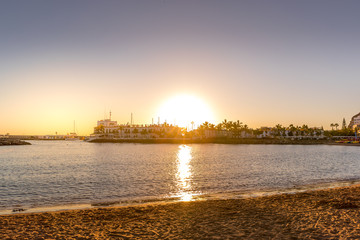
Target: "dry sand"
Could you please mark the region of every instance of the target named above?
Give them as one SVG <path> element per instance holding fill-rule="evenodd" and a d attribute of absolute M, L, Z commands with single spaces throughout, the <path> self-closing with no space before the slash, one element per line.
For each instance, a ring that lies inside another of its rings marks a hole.
<path fill-rule="evenodd" d="M 360 186 L 348 187 L 333 189 L 246 199 L 226 200 L 215 200 L 159 204 L 128 207 L 114 207 L 41 213 L 25 213 L 0 216 L 0 239 L 210 239 L 349 239 L 360 239 Z"/>

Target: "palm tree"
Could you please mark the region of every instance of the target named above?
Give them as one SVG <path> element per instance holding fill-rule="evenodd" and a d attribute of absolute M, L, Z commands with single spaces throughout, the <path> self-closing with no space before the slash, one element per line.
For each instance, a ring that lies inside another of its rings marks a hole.
<path fill-rule="evenodd" d="M 344 130 L 347 128 L 345 118 L 343 118 L 342 127 L 343 131 Z"/>
<path fill-rule="evenodd" d="M 228 125 L 228 122 L 225 118 L 221 124 L 224 129 L 227 129 Z"/>
<path fill-rule="evenodd" d="M 308 129 L 308 133 L 310 136 L 314 136 L 315 134 L 315 130 L 312 128 L 310 128 Z"/>
<path fill-rule="evenodd" d="M 242 126 L 243 122 L 241 122 L 238 120 L 237 119 L 236 124 L 239 128 L 243 128 L 243 124 Z"/>
<path fill-rule="evenodd" d="M 310 133 L 308 125 L 304 124 L 303 123 L 302 130 L 304 133 L 304 135 L 309 135 L 309 131 Z"/>
<path fill-rule="evenodd" d="M 335 125 L 334 123 L 333 123 L 331 123 L 330 126 L 332 129 L 333 130 L 335 129 L 333 129 Z"/>
<path fill-rule="evenodd" d="M 230 126 L 231 130 L 233 134 L 233 136 L 238 137 L 239 133 L 239 129 L 240 125 L 238 120 L 237 122 L 229 122 L 231 123 Z"/>
<path fill-rule="evenodd" d="M 292 124 L 290 124 L 288 128 L 288 129 L 290 132 L 289 131 L 289 136 L 293 136 L 295 131 L 296 131 L 296 127 Z"/>
<path fill-rule="evenodd" d="M 276 127 L 276 135 L 279 136 L 283 134 L 281 134 L 282 132 L 282 125 L 280 124 L 278 124 L 274 127 Z"/>
<path fill-rule="evenodd" d="M 248 129 L 248 125 L 244 124 L 242 127 L 242 131 L 246 132 L 245 133 L 245 134 L 241 136 L 245 137 L 243 136 L 247 137 L 249 135 L 247 134 L 251 132 L 249 128 Z"/>
<path fill-rule="evenodd" d="M 199 135 L 203 137 L 205 134 L 205 130 L 208 129 L 205 124 L 203 124 L 199 126 L 196 131 L 200 134 Z"/>
<path fill-rule="evenodd" d="M 204 129 L 209 129 L 209 122 L 206 121 L 201 125 L 200 124 L 200 128 L 202 126 Z"/>
<path fill-rule="evenodd" d="M 246 123 L 243 127 L 243 129 L 247 132 L 249 129 L 247 124 Z"/>
<path fill-rule="evenodd" d="M 337 123 L 335 123 L 334 126 L 336 129 L 337 131 L 337 127 L 340 125 Z"/>

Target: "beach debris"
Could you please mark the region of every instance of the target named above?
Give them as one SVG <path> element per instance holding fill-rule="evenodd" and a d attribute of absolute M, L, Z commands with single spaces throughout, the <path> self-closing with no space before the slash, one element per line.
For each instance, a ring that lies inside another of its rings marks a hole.
<path fill-rule="evenodd" d="M 119 201 L 111 201 L 109 202 L 104 202 L 92 203 L 91 206 L 97 207 L 110 206 L 122 203 Z"/>
<path fill-rule="evenodd" d="M 23 208 L 15 208 L 11 211 L 14 212 L 22 212 L 26 210 Z"/>

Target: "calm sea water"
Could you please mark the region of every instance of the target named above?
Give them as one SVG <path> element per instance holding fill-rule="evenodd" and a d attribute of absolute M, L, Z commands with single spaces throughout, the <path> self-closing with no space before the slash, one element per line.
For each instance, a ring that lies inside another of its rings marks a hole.
<path fill-rule="evenodd" d="M 77 203 L 92 203 L 110 201 L 165 199 L 173 198 L 183 200 L 214 194 L 239 193 L 272 190 L 278 191 L 306 185 L 326 182 L 333 183 L 360 179 L 360 147 L 316 145 L 312 146 L 300 145 L 242 145 L 196 144 L 183 145 L 169 144 L 103 144 L 82 142 L 52 141 L 32 141 L 32 146 L 0 146 L 0 209 L 8 209 L 19 206 L 26 207 L 48 206 Z"/>

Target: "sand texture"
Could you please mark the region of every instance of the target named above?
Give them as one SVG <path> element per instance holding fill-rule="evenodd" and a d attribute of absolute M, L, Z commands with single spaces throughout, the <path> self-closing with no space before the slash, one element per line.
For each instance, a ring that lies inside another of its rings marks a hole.
<path fill-rule="evenodd" d="M 360 186 L 349 187 L 334 189 L 247 199 L 227 200 L 215 200 L 148 205 L 128 207 L 112 207 L 30 214 L 25 213 L 0 216 L 0 239 L 360 239 Z"/>

